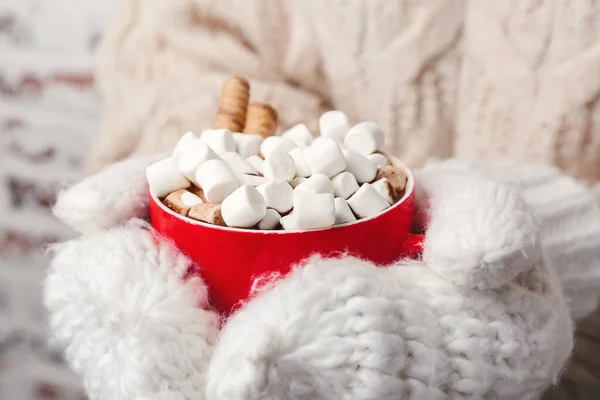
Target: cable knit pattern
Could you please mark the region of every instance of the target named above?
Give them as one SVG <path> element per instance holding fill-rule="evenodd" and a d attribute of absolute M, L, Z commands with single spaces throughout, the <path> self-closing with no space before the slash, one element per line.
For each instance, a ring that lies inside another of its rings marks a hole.
<path fill-rule="evenodd" d="M 315 0 L 304 3 L 303 9 L 314 30 L 313 42 L 320 50 L 324 72 L 330 85 L 329 98 L 333 107 L 348 113 L 353 122 L 372 120 L 381 124 L 387 134 L 386 141 L 387 148 L 409 165 L 419 164 L 428 156 L 447 156 L 451 154 L 451 138 L 455 115 L 456 84 L 458 72 L 458 47 L 463 16 L 463 1 L 430 1 L 410 2 L 382 1 L 330 2 L 324 10 L 322 1 Z M 307 121 L 318 116 L 307 116 Z"/>
<path fill-rule="evenodd" d="M 173 146 L 184 130 L 198 131 L 212 125 L 216 114 L 218 98 L 223 80 L 234 73 L 251 77 L 255 98 L 274 103 L 280 115 L 280 124 L 284 127 L 306 120 L 306 115 L 318 115 L 325 110 L 320 90 L 324 79 L 318 79 L 316 67 L 318 58 L 310 42 L 288 34 L 290 23 L 285 17 L 289 7 L 280 1 L 247 2 L 243 1 L 184 1 L 174 2 L 161 0 L 141 1 L 127 1 L 99 48 L 98 85 L 105 98 L 103 133 L 96 145 L 89 169 L 96 170 L 131 153 L 149 153 L 166 150 Z M 290 77 L 282 70 L 284 62 L 292 69 L 304 69 L 311 73 L 305 76 Z M 295 46 L 287 56 L 287 40 L 294 41 Z M 299 35 L 304 28 L 305 21 L 297 21 Z M 115 149 L 115 137 L 119 138 L 120 145 Z M 313 82 L 299 89 L 301 82 Z M 316 117 L 311 127 L 316 128 Z M 301 67 L 296 66 L 297 61 L 303 63 Z"/>
<path fill-rule="evenodd" d="M 470 2 L 467 8 L 459 93 L 456 151 L 457 156 L 510 156 L 537 162 L 554 163 L 574 176 L 596 181 L 600 179 L 600 56 L 600 3 L 596 1 L 502 1 L 484 0 Z"/>
<path fill-rule="evenodd" d="M 91 171 L 129 154 L 162 151 L 170 147 L 184 130 L 201 130 L 213 124 L 220 84 L 231 73 L 250 77 L 255 98 L 273 102 L 280 114 L 282 130 L 297 122 L 307 122 L 314 128 L 319 114 L 330 107 L 344 110 L 353 122 L 370 119 L 381 124 L 387 133 L 386 149 L 414 167 L 429 157 L 480 157 L 498 155 L 557 165 L 576 177 L 593 182 L 600 180 L 600 49 L 597 39 L 600 34 L 600 3 L 580 1 L 498 1 L 425 0 L 410 2 L 379 0 L 336 1 L 300 0 L 182 0 L 177 2 L 126 0 L 117 18 L 104 39 L 100 50 L 97 77 L 106 105 L 102 134 L 88 163 Z"/>
<path fill-rule="evenodd" d="M 97 228 L 114 226 L 116 214 L 124 218 L 139 215 L 140 204 L 122 202 L 122 192 L 108 189 L 113 184 L 138 199 L 147 189 L 130 179 L 145 168 L 141 159 L 122 162 L 72 187 L 86 198 L 103 197 L 103 208 L 116 210 L 106 214 L 108 222 L 101 222 L 94 207 L 87 208 L 67 191 L 61 196 L 63 209 L 73 200 L 79 217 L 66 220 L 93 229 L 87 235 L 56 247 L 44 293 L 55 340 L 66 348 L 67 361 L 82 377 L 91 399 L 120 399 L 335 400 L 436 399 L 536 399 L 559 375 L 573 346 L 572 323 L 555 270 L 570 268 L 568 257 L 561 258 L 565 265 L 553 266 L 540 250 L 542 234 L 519 193 L 521 186 L 513 184 L 502 185 L 484 178 L 484 165 L 469 167 L 467 163 L 428 168 L 416 174 L 423 187 L 416 204 L 427 217 L 428 233 L 421 261 L 401 261 L 384 269 L 351 257 L 325 261 L 317 257 L 296 268 L 287 277 L 258 286 L 254 297 L 227 320 L 219 334 L 217 315 L 207 310 L 207 291 L 199 276 L 184 280 L 190 261 L 138 220 L 100 232 Z M 450 217 L 460 204 L 473 213 L 458 223 Z M 490 177 L 500 173 L 490 165 Z M 539 180 L 534 174 L 526 182 Z"/>
<path fill-rule="evenodd" d="M 319 114 L 332 107 L 343 109 L 353 121 L 372 120 L 381 124 L 388 133 L 388 149 L 410 164 L 418 164 L 428 155 L 447 156 L 451 154 L 451 137 L 454 124 L 459 42 L 463 16 L 463 1 L 430 0 L 404 4 L 384 1 L 328 2 L 326 6 L 320 0 L 294 1 L 186 0 L 177 2 L 128 0 L 105 37 L 100 48 L 97 78 L 106 103 L 102 133 L 89 162 L 89 170 L 94 171 L 129 154 L 162 151 L 171 146 L 184 130 L 201 130 L 213 124 L 221 82 L 232 73 L 247 76 L 251 81 L 253 98 L 272 102 L 281 117 L 281 130 L 299 122 L 307 122 L 314 131 Z"/>

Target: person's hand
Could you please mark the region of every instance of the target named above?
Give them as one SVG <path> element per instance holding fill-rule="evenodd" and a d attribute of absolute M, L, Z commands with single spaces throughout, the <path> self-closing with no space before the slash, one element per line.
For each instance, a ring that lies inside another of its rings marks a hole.
<path fill-rule="evenodd" d="M 546 261 L 556 270 L 568 304 L 571 315 L 575 320 L 580 320 L 594 311 L 598 306 L 600 295 L 600 209 L 597 196 L 591 188 L 560 172 L 557 168 L 539 165 L 534 165 L 512 160 L 496 160 L 486 161 L 450 159 L 440 163 L 434 163 L 425 169 L 448 170 L 469 174 L 510 186 L 519 193 L 534 212 L 539 228 L 539 236 Z"/>
<path fill-rule="evenodd" d="M 50 312 L 50 324 L 54 340 L 64 347 L 66 358 L 72 368 L 82 376 L 85 389 L 91 399 L 203 399 L 205 371 L 219 330 L 219 316 L 209 309 L 206 289 L 199 277 L 184 278 L 191 262 L 166 239 L 158 237 L 147 223 L 148 206 L 145 167 L 162 157 L 141 157 L 118 163 L 60 193 L 54 211 L 56 216 L 82 234 L 81 238 L 57 245 L 51 250 L 52 261 L 45 285 L 45 302 Z"/>
<path fill-rule="evenodd" d="M 498 184 L 481 176 L 495 177 L 465 163 L 424 169 L 417 174 L 417 214 L 427 228 L 422 260 L 402 260 L 384 269 L 354 258 L 327 260 L 315 257 L 294 268 L 288 276 L 263 286 L 246 304 L 219 327 L 219 316 L 210 310 L 205 287 L 198 276 L 186 277 L 191 262 L 166 239 L 157 236 L 144 220 L 147 213 L 147 191 L 144 169 L 154 159 L 136 159 L 119 163 L 61 193 L 54 211 L 59 218 L 84 234 L 81 238 L 55 246 L 44 293 L 55 339 L 65 347 L 66 357 L 73 369 L 81 374 L 91 399 L 327 399 L 472 398 L 525 399 L 537 397 L 559 374 L 572 348 L 572 325 L 555 271 L 542 255 L 536 221 L 516 187 Z"/>

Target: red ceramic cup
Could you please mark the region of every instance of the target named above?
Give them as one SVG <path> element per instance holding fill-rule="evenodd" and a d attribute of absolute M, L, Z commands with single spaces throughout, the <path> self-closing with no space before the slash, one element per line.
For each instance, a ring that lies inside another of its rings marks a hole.
<path fill-rule="evenodd" d="M 166 207 L 154 196 L 150 195 L 150 214 L 152 226 L 161 234 L 169 238 L 197 264 L 202 277 L 208 286 L 211 304 L 220 312 L 227 314 L 248 298 L 254 279 L 264 274 L 277 273 L 284 275 L 296 264 L 315 254 L 329 257 L 346 254 L 369 260 L 378 265 L 386 266 L 403 257 L 409 257 L 420 253 L 423 235 L 411 235 L 414 207 L 414 179 L 410 170 L 394 159 L 394 164 L 405 170 L 408 180 L 404 196 L 394 205 L 380 214 L 362 220 L 324 229 L 305 231 L 265 231 L 220 227 L 185 218 Z"/>

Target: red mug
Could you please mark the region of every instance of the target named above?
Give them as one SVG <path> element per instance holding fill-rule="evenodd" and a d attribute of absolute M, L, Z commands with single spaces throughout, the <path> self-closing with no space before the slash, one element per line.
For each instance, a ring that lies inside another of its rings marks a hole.
<path fill-rule="evenodd" d="M 413 257 L 421 252 L 423 235 L 411 234 L 415 199 L 415 184 L 413 175 L 407 167 L 394 159 L 392 163 L 406 172 L 407 182 L 404 196 L 391 207 L 377 215 L 349 223 L 322 229 L 303 231 L 265 231 L 222 227 L 192 220 L 175 213 L 154 196 L 150 195 L 150 216 L 152 225 L 156 231 L 173 241 L 175 245 L 198 265 L 198 269 L 208 288 L 211 305 L 221 313 L 228 314 L 249 297 L 254 280 L 261 275 L 277 273 L 283 276 L 294 266 L 314 254 L 329 257 L 345 254 L 368 260 L 380 266 L 388 265 L 403 257 Z"/>

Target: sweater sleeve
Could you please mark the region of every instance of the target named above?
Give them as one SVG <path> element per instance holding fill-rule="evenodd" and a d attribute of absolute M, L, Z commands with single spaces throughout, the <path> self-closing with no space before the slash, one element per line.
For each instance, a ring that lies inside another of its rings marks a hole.
<path fill-rule="evenodd" d="M 571 176 L 594 182 L 600 181 L 600 66 L 600 48 L 597 43 L 600 32 L 600 3 L 594 2 L 559 0 L 555 2 L 528 2 L 483 0 L 469 3 L 466 9 L 458 97 L 457 134 L 455 140 L 455 156 L 460 157 L 511 157 L 528 161 L 555 165 Z"/>
<path fill-rule="evenodd" d="M 105 103 L 101 131 L 88 159 L 87 170 L 92 172 L 130 155 L 158 152 L 172 147 L 183 132 L 190 130 L 201 130 L 212 126 L 216 113 L 221 84 L 230 75 L 239 75 L 249 78 L 252 87 L 251 100 L 271 102 L 280 114 L 280 130 L 302 121 L 316 122 L 319 114 L 326 109 L 326 87 L 321 76 L 319 52 L 310 43 L 307 24 L 300 13 L 293 12 L 291 4 L 275 0 L 258 2 L 227 0 L 207 0 L 168 2 L 157 0 L 126 0 L 121 5 L 99 48 L 96 75 L 98 88 Z"/>

